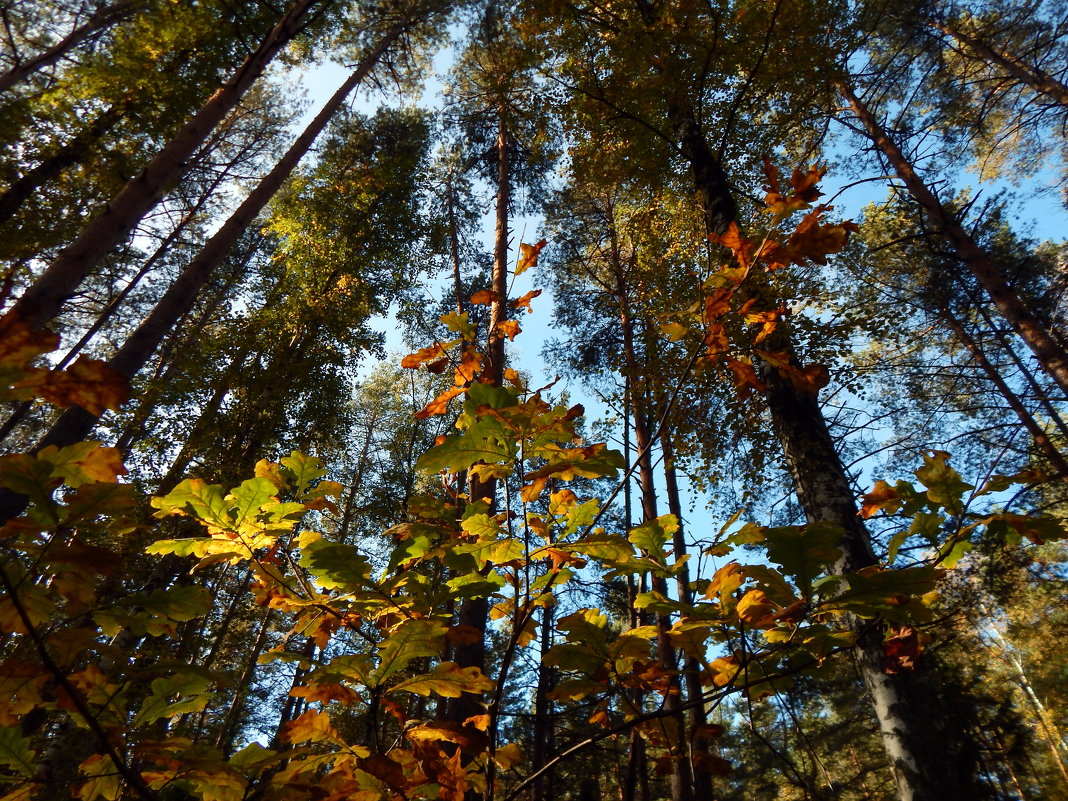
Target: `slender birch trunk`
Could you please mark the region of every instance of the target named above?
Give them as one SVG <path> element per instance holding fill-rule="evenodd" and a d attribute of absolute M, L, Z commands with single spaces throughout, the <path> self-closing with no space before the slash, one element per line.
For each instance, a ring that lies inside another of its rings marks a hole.
<path fill-rule="evenodd" d="M 327 5 L 333 0 L 295 0 L 287 12 L 227 82 L 216 91 L 174 137 L 85 227 L 74 242 L 65 248 L 16 303 L 15 310 L 35 329 L 43 328 L 58 314 L 64 302 L 74 294 L 79 286 L 110 250 L 127 238 L 143 218 L 190 169 L 194 152 L 233 109 L 278 52 L 300 33 L 310 10 L 317 3 Z"/>
<path fill-rule="evenodd" d="M 937 231 L 951 244 L 965 264 L 986 291 L 996 307 L 1033 352 L 1045 371 L 1068 396 L 1068 352 L 1026 305 L 1006 280 L 1003 270 L 977 243 L 922 179 L 886 130 L 879 124 L 871 110 L 862 102 L 848 83 L 839 81 L 837 87 L 873 144 L 880 150 Z"/>

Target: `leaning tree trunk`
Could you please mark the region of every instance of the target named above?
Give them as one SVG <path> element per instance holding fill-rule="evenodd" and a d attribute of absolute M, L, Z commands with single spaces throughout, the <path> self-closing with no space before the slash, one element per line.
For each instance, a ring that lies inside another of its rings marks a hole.
<path fill-rule="evenodd" d="M 39 163 L 17 179 L 0 195 L 0 225 L 4 224 L 18 213 L 23 203 L 40 188 L 58 176 L 65 170 L 86 160 L 99 140 L 120 120 L 131 103 L 109 106 L 69 141 L 63 144 Z"/>
<path fill-rule="evenodd" d="M 275 166 L 186 267 L 149 314 L 108 362 L 112 370 L 128 378 L 135 376 L 144 366 L 168 333 L 193 306 L 202 288 L 248 226 L 271 199 L 351 92 L 363 79 L 402 32 L 402 26 L 388 32 L 333 96 Z M 75 406 L 65 411 L 36 445 L 34 451 L 52 445 L 63 447 L 86 438 L 98 418 L 83 408 Z M 26 499 L 7 490 L 0 490 L 0 520 L 5 521 L 21 513 L 25 507 Z"/>
<path fill-rule="evenodd" d="M 86 40 L 133 15 L 142 3 L 124 1 L 103 7 L 90 16 L 86 22 L 70 31 L 67 35 L 39 54 L 24 61 L 19 62 L 8 70 L 0 74 L 0 92 L 4 92 L 21 83 L 37 72 L 54 64 L 69 54 Z"/>
<path fill-rule="evenodd" d="M 1029 63 L 1012 53 L 996 48 L 980 36 L 974 35 L 953 24 L 930 21 L 929 25 L 941 33 L 950 37 L 963 46 L 962 51 L 968 57 L 967 50 L 971 50 L 974 59 L 1001 69 L 1043 97 L 1047 101 L 1063 106 L 1068 106 L 1068 86 L 1034 64 Z"/>
<path fill-rule="evenodd" d="M 967 332 L 962 323 L 947 305 L 943 304 L 938 307 L 939 315 L 972 357 L 975 363 L 996 388 L 1032 438 L 1036 447 L 1054 470 L 1061 482 L 1068 483 L 1068 461 L 1035 418 L 1012 389 L 998 370 L 990 361 L 976 340 Z"/>
<path fill-rule="evenodd" d="M 888 133 L 882 128 L 871 111 L 858 97 L 851 86 L 839 81 L 837 88 L 863 126 L 865 132 L 875 146 L 881 151 L 932 224 L 951 245 L 985 290 L 999 311 L 1033 352 L 1043 368 L 1068 396 L 1068 353 L 1007 282 L 1002 269 L 976 242 L 947 207 L 938 200 Z"/>
<path fill-rule="evenodd" d="M 194 152 L 233 109 L 277 53 L 299 34 L 311 7 L 317 3 L 328 3 L 332 0 L 294 0 L 293 5 L 253 52 L 248 56 L 229 81 L 217 90 L 175 136 L 85 227 L 74 242 L 66 247 L 21 297 L 14 308 L 35 330 L 44 327 L 58 314 L 63 304 L 106 255 L 126 238 L 172 186 L 182 178 L 191 167 Z"/>
<path fill-rule="evenodd" d="M 975 785 L 974 764 L 964 739 L 953 736 L 952 723 L 941 711 L 940 701 L 927 685 L 923 676 L 903 673 L 892 675 L 885 673 L 881 630 L 853 621 L 858 634 L 857 665 L 869 692 L 901 801 L 943 801 L 966 796 Z M 809 523 L 832 522 L 842 528 L 842 558 L 832 567 L 836 573 L 852 571 L 876 564 L 869 535 L 858 514 L 850 479 L 835 446 L 815 393 L 800 392 L 789 379 L 772 366 L 764 363 L 760 372 L 767 388 L 765 398 L 795 491 Z M 703 198 L 717 198 L 729 189 L 725 181 L 705 178 L 722 170 L 710 170 L 709 165 L 720 165 L 703 136 L 694 135 L 687 146 L 693 174 Z M 781 321 L 768 344 L 771 350 L 793 353 L 790 331 Z M 706 210 L 706 220 L 719 223 L 709 233 L 723 233 L 732 220 Z M 733 201 L 717 200 L 717 209 L 733 208 Z"/>

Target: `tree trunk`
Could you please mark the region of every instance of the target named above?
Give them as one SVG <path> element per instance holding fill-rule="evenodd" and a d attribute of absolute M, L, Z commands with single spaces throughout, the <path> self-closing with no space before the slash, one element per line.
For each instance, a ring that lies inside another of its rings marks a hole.
<path fill-rule="evenodd" d="M 869 691 L 901 801 L 943 801 L 948 798 L 967 797 L 970 789 L 977 787 L 967 742 L 956 735 L 937 698 L 919 675 L 885 673 L 883 663 L 882 633 L 876 628 L 853 621 L 859 636 L 856 653 L 859 669 Z M 832 522 L 841 527 L 843 557 L 832 567 L 838 574 L 876 564 L 868 533 L 859 517 L 849 477 L 836 450 L 815 394 L 800 393 L 789 379 L 766 362 L 760 367 L 767 389 L 765 397 L 799 501 L 809 522 Z M 726 185 L 717 179 L 702 188 L 702 182 L 710 180 L 700 157 L 690 163 L 702 197 L 719 195 Z M 781 321 L 768 344 L 772 350 L 793 353 L 790 332 Z M 689 146 L 698 156 L 709 149 L 699 141 Z M 718 218 L 706 211 L 706 218 L 711 226 Z M 693 136 L 704 139 L 699 129 Z"/>
<path fill-rule="evenodd" d="M 23 203 L 41 187 L 58 176 L 69 167 L 84 162 L 97 142 L 121 119 L 126 110 L 126 106 L 112 106 L 100 114 L 87 126 L 71 139 L 11 184 L 0 196 L 0 226 L 17 214 Z"/>
<path fill-rule="evenodd" d="M 278 52 L 300 32 L 310 8 L 317 3 L 327 4 L 332 0 L 294 0 L 293 4 L 279 22 L 242 64 L 229 81 L 217 90 L 164 148 L 91 220 L 72 244 L 65 248 L 44 272 L 22 295 L 15 307 L 24 320 L 37 330 L 44 327 L 57 315 L 65 302 L 110 250 L 127 238 L 144 216 L 191 167 L 191 156 L 240 100 Z"/>
<path fill-rule="evenodd" d="M 130 379 L 142 369 L 167 334 L 195 303 L 201 289 L 244 231 L 274 195 L 347 97 L 375 65 L 391 43 L 399 37 L 404 28 L 396 27 L 387 33 L 332 97 L 271 171 L 258 185 L 183 271 L 144 320 L 109 361 L 109 368 Z M 83 440 L 91 430 L 98 417 L 76 405 L 65 411 L 34 448 L 34 452 L 50 445 L 61 447 Z M 0 520 L 5 521 L 21 513 L 25 506 L 25 497 L 0 489 Z"/>
<path fill-rule="evenodd" d="M 485 366 L 482 372 L 482 380 L 493 386 L 503 385 L 505 352 L 503 332 L 498 329 L 506 314 L 509 252 L 508 243 L 511 197 L 511 167 L 508 148 L 509 139 L 503 106 L 498 112 L 498 133 L 496 146 L 497 166 L 497 189 L 494 252 L 491 286 L 494 293 L 490 314 Z M 458 622 L 479 632 L 474 642 L 457 643 L 453 654 L 455 662 L 462 667 L 478 667 L 481 672 L 485 670 L 485 638 L 489 608 L 488 598 L 472 598 L 462 601 L 458 615 Z M 482 701 L 475 694 L 463 694 L 460 698 L 452 699 L 447 706 L 447 715 L 452 722 L 462 724 L 467 718 L 483 713 Z M 484 479 L 471 478 L 469 482 L 469 497 L 473 502 L 482 499 L 489 501 L 491 515 L 495 513 L 496 480 L 492 478 Z"/>
<path fill-rule="evenodd" d="M 86 22 L 75 28 L 53 45 L 38 55 L 24 61 L 20 61 L 6 72 L 0 73 L 0 93 L 9 90 L 35 73 L 54 64 L 71 52 L 80 44 L 111 26 L 127 19 L 135 13 L 141 3 L 129 2 L 118 2 L 100 9 L 90 16 Z"/>
<path fill-rule="evenodd" d="M 936 30 L 950 37 L 963 46 L 962 52 L 970 48 L 974 53 L 973 58 L 998 67 L 1051 102 L 1063 106 L 1068 106 L 1068 86 L 1035 65 L 1029 64 L 1015 55 L 996 48 L 980 37 L 973 35 L 950 23 L 941 23 L 930 20 L 929 25 Z"/>
<path fill-rule="evenodd" d="M 702 667 L 699 660 L 693 657 L 687 657 L 683 671 L 687 701 L 692 704 L 688 714 L 688 742 L 693 780 L 694 798 L 698 801 L 712 798 L 712 776 L 703 766 L 701 758 L 703 751 L 698 734 L 707 722 L 704 704 L 695 703 L 703 696 L 700 674 Z M 661 427 L 660 438 L 666 494 L 669 512 L 678 520 L 678 528 L 673 536 L 673 547 L 676 561 L 687 554 L 681 499 L 674 460 L 674 451 L 670 428 L 666 424 Z M 693 604 L 693 593 L 690 587 L 690 577 L 688 565 L 684 565 L 677 579 L 677 590 L 679 601 L 688 606 Z"/>
<path fill-rule="evenodd" d="M 955 249 L 958 255 L 989 295 L 995 306 L 1034 353 L 1042 367 L 1068 396 L 1068 353 L 1024 303 L 1014 289 L 1008 285 L 1002 270 L 973 239 L 948 208 L 943 205 L 921 178 L 890 136 L 879 124 L 870 110 L 862 102 L 847 83 L 839 81 L 837 88 L 861 123 L 867 135 L 888 161 L 933 225 Z"/>
<path fill-rule="evenodd" d="M 677 674 L 671 678 L 669 691 L 664 700 L 664 708 L 675 711 L 664 734 L 670 746 L 671 768 L 670 784 L 672 801 L 691 801 L 693 797 L 693 780 L 688 750 L 684 715 L 679 709 L 681 701 Z M 647 418 L 651 404 L 647 386 L 639 393 L 632 387 L 630 396 L 641 492 L 643 524 L 657 519 L 658 514 L 652 456 L 652 435 L 649 429 Z M 633 321 L 630 314 L 626 284 L 623 279 L 622 265 L 617 262 L 617 296 L 620 307 L 620 325 L 624 346 L 624 356 L 627 376 L 641 375 L 634 343 Z M 671 627 L 670 615 L 657 613 L 657 655 L 660 668 L 671 675 L 677 671 L 676 653 L 671 644 L 668 632 Z M 651 579 L 652 590 L 668 598 L 667 581 L 662 577 L 655 576 Z"/>
<path fill-rule="evenodd" d="M 1043 386 L 1035 377 L 1034 372 L 1017 351 L 1008 333 L 995 323 L 986 307 L 986 303 L 976 303 L 975 308 L 1004 351 L 1015 366 L 1033 393 L 1036 400 L 1065 441 L 1068 441 L 1068 425 L 1057 406 L 1049 396 L 1048 387 Z"/>
<path fill-rule="evenodd" d="M 1068 461 L 1052 441 L 1048 435 L 987 357 L 976 341 L 970 336 L 948 306 L 943 305 L 938 308 L 939 314 L 970 354 L 979 368 L 994 385 L 1016 415 L 1020 422 L 1031 435 L 1035 445 L 1056 472 L 1058 478 L 1064 483 L 1068 483 Z"/>

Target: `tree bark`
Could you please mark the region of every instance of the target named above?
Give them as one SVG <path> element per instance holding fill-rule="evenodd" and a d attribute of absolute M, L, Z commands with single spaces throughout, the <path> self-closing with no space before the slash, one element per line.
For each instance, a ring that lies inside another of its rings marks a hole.
<path fill-rule="evenodd" d="M 952 723 L 941 709 L 938 697 L 927 687 L 923 676 L 901 673 L 893 675 L 885 673 L 881 630 L 853 621 L 853 627 L 858 633 L 856 659 L 873 705 L 901 801 L 944 801 L 948 798 L 968 797 L 968 792 L 977 785 L 967 743 L 952 732 Z M 859 516 L 850 479 L 835 447 L 815 393 L 801 393 L 790 380 L 771 365 L 760 364 L 766 388 L 765 397 L 799 502 L 809 523 L 830 522 L 842 527 L 840 544 L 844 556 L 832 567 L 837 574 L 877 564 L 868 533 Z M 700 190 L 702 196 L 719 196 L 726 184 L 708 177 L 700 158 L 691 164 L 696 182 L 712 181 Z M 782 321 L 767 343 L 771 350 L 793 353 L 789 330 Z M 719 217 L 705 211 L 710 227 Z M 697 144 L 693 151 L 698 154 L 708 149 Z"/>
<path fill-rule="evenodd" d="M 693 793 L 696 800 L 712 799 L 712 776 L 703 766 L 700 754 L 695 752 L 700 748 L 698 734 L 707 721 L 704 705 L 695 703 L 704 695 L 700 679 L 701 664 L 696 658 L 688 657 L 685 662 L 683 674 L 687 701 L 692 704 L 688 714 L 688 741 L 693 782 Z M 681 499 L 674 460 L 674 451 L 670 427 L 666 424 L 661 427 L 660 437 L 666 497 L 669 511 L 678 520 L 678 527 L 673 537 L 673 547 L 676 561 L 687 554 Z M 686 606 L 692 605 L 693 601 L 688 565 L 684 565 L 677 578 L 677 590 L 679 601 Z"/>
<path fill-rule="evenodd" d="M 651 404 L 647 387 L 642 387 L 642 392 L 635 392 L 632 385 L 630 394 L 632 419 L 636 445 L 642 508 L 643 524 L 657 520 L 658 513 L 652 455 L 652 438 L 647 419 Z M 671 736 L 670 730 L 665 730 L 665 738 L 670 745 L 671 769 L 670 783 L 672 801 L 693 801 L 693 777 L 687 744 L 685 715 L 680 711 L 681 702 L 678 676 L 673 674 L 664 702 L 664 708 L 673 711 L 672 721 L 676 737 Z M 633 324 L 621 264 L 616 260 L 617 298 L 620 309 L 620 325 L 624 347 L 625 370 L 629 377 L 641 374 L 635 347 Z M 658 666 L 669 675 L 677 672 L 677 656 L 671 644 L 668 632 L 671 627 L 670 615 L 656 613 Z M 654 576 L 651 580 L 652 589 L 666 598 L 668 594 L 667 581 L 662 577 Z M 613 259 L 619 252 L 613 247 Z"/>
<path fill-rule="evenodd" d="M 881 151 L 933 225 L 944 236 L 989 295 L 995 306 L 1034 353 L 1042 367 L 1068 396 L 1068 352 L 1022 301 L 1016 291 L 1008 285 L 1002 270 L 975 241 L 946 206 L 942 204 L 918 174 L 897 145 L 847 83 L 839 82 L 837 87 L 875 146 Z"/>
<path fill-rule="evenodd" d="M 62 145 L 50 155 L 17 179 L 0 196 L 0 226 L 17 214 L 23 203 L 41 187 L 58 176 L 69 167 L 84 162 L 94 146 L 124 115 L 126 108 L 115 105 L 105 110 L 69 141 Z"/>
<path fill-rule="evenodd" d="M 192 155 L 216 127 L 237 104 L 277 53 L 299 34 L 311 7 L 317 3 L 328 4 L 333 0 L 294 0 L 292 6 L 228 81 L 216 91 L 165 147 L 90 221 L 72 244 L 65 248 L 17 302 L 15 308 L 25 321 L 35 329 L 43 328 L 58 314 L 64 302 L 74 294 L 78 287 L 110 250 L 125 240 L 145 215 L 190 168 Z"/>
<path fill-rule="evenodd" d="M 1033 370 L 1020 355 L 1008 333 L 995 323 L 990 314 L 985 303 L 976 303 L 974 307 L 986 325 L 1033 392 L 1036 400 L 1064 440 L 1068 442 L 1068 424 L 1062 415 L 1060 410 L 1049 396 L 1048 387 L 1041 384 L 1037 379 Z"/>
<path fill-rule="evenodd" d="M 491 286 L 494 296 L 490 313 L 485 366 L 482 372 L 482 380 L 494 387 L 503 385 L 505 352 L 503 333 L 498 325 L 505 320 L 507 301 L 509 251 L 508 243 L 511 197 L 511 166 L 508 147 L 509 139 L 504 108 L 498 110 L 498 130 L 496 147 L 497 167 L 497 188 L 494 251 Z M 461 603 L 457 622 L 478 631 L 475 641 L 457 644 L 453 653 L 455 662 L 462 667 L 475 667 L 484 672 L 485 666 L 485 638 L 489 608 L 488 598 L 468 598 Z M 452 722 L 462 724 L 467 718 L 483 713 L 482 700 L 473 694 L 463 694 L 460 698 L 452 699 L 447 706 L 447 715 Z M 469 497 L 471 501 L 485 500 L 489 502 L 491 515 L 495 513 L 496 479 L 470 478 L 469 483 Z"/>
<path fill-rule="evenodd" d="M 1037 93 L 1056 104 L 1068 107 L 1068 86 L 1034 64 L 1030 64 L 1011 53 L 996 48 L 980 37 L 969 33 L 957 26 L 947 22 L 941 23 L 933 20 L 928 22 L 929 26 L 964 46 L 962 50 L 971 49 L 978 60 L 1000 68 Z"/>
<path fill-rule="evenodd" d="M 1058 478 L 1064 483 L 1068 483 L 1068 461 L 1011 388 L 994 365 L 989 360 L 983 350 L 964 328 L 962 324 L 948 307 L 944 305 L 937 309 L 941 317 L 968 351 L 979 368 L 994 385 L 1010 407 L 1026 430 L 1030 433 L 1035 445 L 1056 472 Z"/>
<path fill-rule="evenodd" d="M 136 12 L 140 3 L 130 2 L 118 2 L 100 9 L 90 16 L 86 22 L 76 27 L 60 40 L 36 56 L 20 62 L 0 75 L 0 92 L 8 91 L 37 72 L 56 63 L 93 35 L 100 33 L 109 27 L 127 19 Z"/>
<path fill-rule="evenodd" d="M 404 31 L 400 26 L 389 31 L 336 92 L 275 166 L 186 267 L 149 314 L 108 362 L 110 369 L 130 379 L 142 369 L 167 334 L 195 303 L 201 289 L 244 231 L 274 195 L 347 97 L 375 65 L 390 45 Z M 34 452 L 50 445 L 61 447 L 83 440 L 91 430 L 98 418 L 81 407 L 72 407 L 64 412 L 34 448 Z M 5 521 L 21 513 L 25 506 L 25 497 L 0 489 L 0 519 Z"/>

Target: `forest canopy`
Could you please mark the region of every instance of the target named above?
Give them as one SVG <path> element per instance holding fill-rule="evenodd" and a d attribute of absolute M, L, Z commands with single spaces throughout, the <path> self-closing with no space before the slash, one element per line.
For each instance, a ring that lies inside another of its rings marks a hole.
<path fill-rule="evenodd" d="M 517 0 L 21 0 L 0 5 L 0 670 L 0 801 L 584 801 L 1068 799 L 1066 549 L 1068 534 L 1068 253 L 1064 239 L 1037 241 L 1025 210 L 1042 201 L 1061 223 L 1068 197 L 1068 6 L 1061 0 Z M 325 63 L 342 66 L 339 86 L 308 109 L 293 86 Z M 872 202 L 847 220 L 834 202 L 840 188 L 862 187 Z M 530 321 L 551 320 L 539 361 Z"/>

